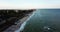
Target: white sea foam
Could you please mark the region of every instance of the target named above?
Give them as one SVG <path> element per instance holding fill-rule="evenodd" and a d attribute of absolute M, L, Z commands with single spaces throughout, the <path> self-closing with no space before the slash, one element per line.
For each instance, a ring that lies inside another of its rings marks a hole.
<path fill-rule="evenodd" d="M 23 31 L 24 28 L 28 20 L 34 15 L 36 11 L 34 12 L 33 13 L 25 22 L 24 20 L 24 24 L 23 22 L 19 29 L 14 32 L 18 32 Z"/>

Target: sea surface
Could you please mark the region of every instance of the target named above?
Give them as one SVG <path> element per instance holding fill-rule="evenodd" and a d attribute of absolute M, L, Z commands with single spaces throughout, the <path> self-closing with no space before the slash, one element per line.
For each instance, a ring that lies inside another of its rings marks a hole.
<path fill-rule="evenodd" d="M 37 9 L 32 17 L 28 20 L 24 29 L 23 32 L 60 32 L 60 9 Z"/>

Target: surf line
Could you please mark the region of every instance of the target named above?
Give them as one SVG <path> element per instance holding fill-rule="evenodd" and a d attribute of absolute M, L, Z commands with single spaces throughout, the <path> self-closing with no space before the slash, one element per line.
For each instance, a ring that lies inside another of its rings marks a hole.
<path fill-rule="evenodd" d="M 14 32 L 19 32 L 23 31 L 25 26 L 27 22 L 31 17 L 35 15 L 36 11 L 34 11 L 30 17 L 29 15 L 29 18 L 25 21 L 23 22 L 25 23 L 22 23 L 19 29 Z"/>

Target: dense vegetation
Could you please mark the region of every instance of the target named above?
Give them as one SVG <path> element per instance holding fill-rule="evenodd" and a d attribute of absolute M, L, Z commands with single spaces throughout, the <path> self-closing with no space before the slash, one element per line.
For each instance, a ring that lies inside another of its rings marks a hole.
<path fill-rule="evenodd" d="M 19 12 L 17 12 L 14 10 L 0 10 L 0 31 L 2 31 L 8 28 L 9 26 L 14 25 L 16 25 L 14 23 L 18 21 L 20 19 L 28 15 L 25 14 L 28 14 L 34 10 L 27 10 L 29 11 L 25 10 L 16 10 Z"/>

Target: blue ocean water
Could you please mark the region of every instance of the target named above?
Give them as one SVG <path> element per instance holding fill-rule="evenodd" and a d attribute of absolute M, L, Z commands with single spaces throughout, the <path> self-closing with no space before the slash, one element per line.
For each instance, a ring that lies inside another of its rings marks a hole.
<path fill-rule="evenodd" d="M 23 31 L 24 32 L 60 32 L 60 9 L 37 9 L 34 15 L 34 16 L 31 17 L 30 20 L 28 20 L 26 25 Z"/>

